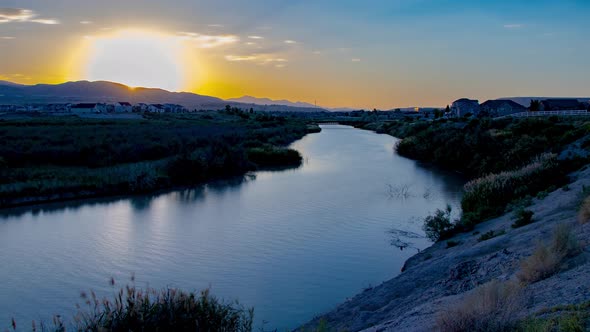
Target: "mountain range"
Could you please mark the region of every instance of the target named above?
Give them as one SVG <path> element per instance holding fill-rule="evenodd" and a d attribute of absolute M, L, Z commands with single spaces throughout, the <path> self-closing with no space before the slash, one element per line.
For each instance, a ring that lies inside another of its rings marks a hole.
<path fill-rule="evenodd" d="M 250 108 L 265 111 L 285 111 L 310 112 L 327 111 L 314 105 L 303 103 L 292 103 L 285 101 L 281 104 L 272 103 L 268 104 L 254 103 L 252 99 L 246 103 L 238 100 L 225 100 L 214 97 L 185 92 L 172 92 L 156 88 L 131 88 L 122 84 L 104 81 L 97 81 L 93 82 L 85 81 L 68 82 L 61 84 L 49 84 L 23 85 L 5 81 L 0 81 L 0 104 L 62 103 L 102 102 L 107 103 L 121 102 L 159 104 L 169 103 L 182 105 L 189 109 L 220 109 L 228 105 L 233 107 Z"/>

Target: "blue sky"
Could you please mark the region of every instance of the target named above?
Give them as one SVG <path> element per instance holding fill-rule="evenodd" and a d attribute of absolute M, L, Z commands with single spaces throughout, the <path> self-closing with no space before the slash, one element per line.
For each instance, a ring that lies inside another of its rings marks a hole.
<path fill-rule="evenodd" d="M 0 23 L 1 77 L 26 83 L 51 82 L 86 78 L 78 72 L 56 65 L 81 37 L 129 28 L 147 28 L 173 35 L 186 32 L 209 36 L 236 36 L 234 44 L 194 51 L 200 65 L 199 72 L 207 72 L 206 78 L 185 84 L 181 89 L 226 97 L 248 95 L 315 102 L 329 106 L 342 106 L 387 108 L 420 105 L 444 105 L 464 96 L 483 100 L 497 97 L 522 95 L 581 96 L 590 95 L 589 27 L 590 1 L 557 0 L 521 1 L 414 0 L 318 1 L 305 0 L 283 1 L 247 1 L 229 0 L 207 1 L 182 0 L 174 1 L 125 1 L 20 0 L 0 2 L 0 7 L 29 9 L 36 15 L 32 18 Z M 40 49 L 47 55 L 41 58 L 34 51 Z"/>

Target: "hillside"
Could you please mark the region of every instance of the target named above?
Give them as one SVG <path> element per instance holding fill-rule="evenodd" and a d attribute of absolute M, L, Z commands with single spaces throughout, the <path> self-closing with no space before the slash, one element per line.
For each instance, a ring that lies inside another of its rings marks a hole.
<path fill-rule="evenodd" d="M 252 108 L 263 111 L 276 111 L 315 112 L 324 110 L 306 104 L 280 105 L 271 105 L 267 106 L 250 103 L 244 103 L 186 92 L 172 92 L 161 89 L 151 88 L 131 88 L 125 85 L 113 82 L 101 81 L 92 82 L 86 81 L 69 82 L 61 84 L 54 84 L 21 85 L 5 81 L 0 81 L 0 104 L 61 103 L 98 102 L 111 103 L 121 101 L 133 103 L 163 104 L 168 103 L 182 105 L 189 109 L 221 109 L 228 105 L 241 108 Z"/>
<path fill-rule="evenodd" d="M 578 209 L 590 183 L 590 168 L 572 174 L 573 183 L 535 200 L 526 208 L 534 213 L 533 224 L 514 229 L 515 212 L 511 211 L 497 218 L 478 225 L 472 232 L 460 234 L 446 241 L 437 243 L 408 260 L 399 276 L 376 287 L 368 289 L 329 312 L 308 323 L 305 327 L 317 326 L 322 322 L 329 330 L 342 331 L 433 331 L 437 330 L 452 331 L 461 320 L 476 319 L 478 324 L 516 324 L 533 325 L 532 331 L 539 331 L 537 324 L 549 324 L 553 318 L 558 325 L 561 318 L 575 317 L 582 326 L 589 315 L 590 287 L 587 281 L 590 274 L 590 223 L 578 223 Z M 560 224 L 570 228 L 569 241 L 576 241 L 576 250 L 559 262 L 557 271 L 536 280 L 522 280 L 532 268 L 539 267 L 540 262 L 531 265 L 529 257 L 538 257 L 539 248 L 551 248 L 559 231 Z M 488 239 L 482 240 L 482 234 L 497 234 Z M 504 318 L 504 322 L 493 321 Z"/>

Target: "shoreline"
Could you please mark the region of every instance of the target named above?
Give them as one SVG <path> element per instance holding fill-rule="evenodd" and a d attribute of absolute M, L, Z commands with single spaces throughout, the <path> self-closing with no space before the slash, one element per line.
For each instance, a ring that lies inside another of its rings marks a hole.
<path fill-rule="evenodd" d="M 580 193 L 590 186 L 590 168 L 572 173 L 573 179 L 566 190 L 560 188 L 542 198 L 535 198 L 528 208 L 535 213 L 535 220 L 532 224 L 518 228 L 511 227 L 516 211 L 509 211 L 496 218 L 478 224 L 472 232 L 458 234 L 448 240 L 459 244 L 449 247 L 446 241 L 438 242 L 409 258 L 405 263 L 402 272 L 397 276 L 369 289 L 355 295 L 332 310 L 318 316 L 294 331 L 306 331 L 323 324 L 331 331 L 432 331 L 440 328 L 438 324 L 440 317 L 459 305 L 482 286 L 494 280 L 506 283 L 518 279 L 522 261 L 532 255 L 539 243 L 550 241 L 557 225 L 564 224 L 571 225 L 580 242 L 590 237 L 590 223 L 582 224 L 577 223 L 577 209 Z M 539 281 L 521 286 L 522 306 L 513 314 L 513 318 L 520 321 L 540 317 L 546 317 L 546 312 L 557 308 L 590 303 L 590 286 L 586 283 L 590 270 L 590 243 L 582 242 L 582 248 L 578 256 L 572 258 L 557 273 Z M 486 240 L 479 240 L 481 234 L 504 229 L 505 233 Z"/>

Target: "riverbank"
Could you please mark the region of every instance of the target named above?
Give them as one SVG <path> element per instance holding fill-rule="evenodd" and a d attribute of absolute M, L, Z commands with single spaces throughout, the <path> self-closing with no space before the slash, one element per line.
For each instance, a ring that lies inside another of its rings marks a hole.
<path fill-rule="evenodd" d="M 508 308 L 510 320 L 518 324 L 540 324 L 556 317 L 572 317 L 583 325 L 589 314 L 587 305 L 590 300 L 590 287 L 587 282 L 590 271 L 590 222 L 578 223 L 578 212 L 582 200 L 590 187 L 590 169 L 572 174 L 572 184 L 550 193 L 544 198 L 534 199 L 526 209 L 534 212 L 532 224 L 518 228 L 511 227 L 516 217 L 514 211 L 477 225 L 473 232 L 456 235 L 447 241 L 440 242 L 409 259 L 399 276 L 376 287 L 367 290 L 304 326 L 303 330 L 323 324 L 333 331 L 418 331 L 453 330 L 442 324 L 443 319 L 458 318 L 469 313 L 469 306 L 490 306 L 486 316 L 502 312 L 501 308 L 483 302 L 491 300 L 479 295 L 484 285 L 492 281 L 500 283 L 517 282 L 512 294 L 515 307 Z M 569 225 L 579 247 L 573 254 L 563 258 L 554 273 L 534 281 L 521 281 L 526 260 L 538 254 L 539 248 L 552 242 L 558 225 Z M 496 236 L 482 236 L 485 234 L 499 234 Z M 475 319 L 484 319 L 483 314 Z"/>
<path fill-rule="evenodd" d="M 311 132 L 318 132 L 320 128 L 295 119 L 246 112 L 234 109 L 227 111 L 179 114 L 149 115 L 141 119 L 83 119 L 75 117 L 38 117 L 27 119 L 12 119 L 0 121 L 0 138 L 4 143 L 0 149 L 0 208 L 12 207 L 78 199 L 151 193 L 163 190 L 190 186 L 206 182 L 244 174 L 253 170 L 281 167 L 298 167 L 303 160 L 298 152 L 285 148 L 289 144 Z"/>
<path fill-rule="evenodd" d="M 304 326 L 303 331 L 322 325 L 333 331 L 347 330 L 390 331 L 536 330 L 550 326 L 547 331 L 566 323 L 589 328 L 590 288 L 582 286 L 589 275 L 590 225 L 577 222 L 581 201 L 589 194 L 590 172 L 587 168 L 567 175 L 588 162 L 588 125 L 586 121 L 561 119 L 541 120 L 504 120 L 500 123 L 480 120 L 442 122 L 434 124 L 397 122 L 358 124 L 359 127 L 404 138 L 396 147 L 401 155 L 449 168 L 455 163 L 463 163 L 461 170 L 473 178 L 495 171 L 502 174 L 484 177 L 468 184 L 467 201 L 463 200 L 463 215 L 461 219 L 437 229 L 439 242 L 408 260 L 399 276 L 376 287 L 368 289 L 330 312 L 320 316 Z M 552 152 L 550 164 L 534 161 L 535 154 Z M 492 192 L 483 195 L 482 185 Z M 510 191 L 505 193 L 495 190 L 501 187 Z"/>

